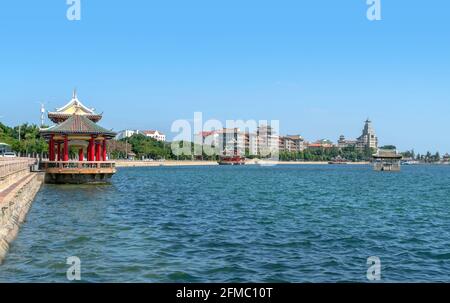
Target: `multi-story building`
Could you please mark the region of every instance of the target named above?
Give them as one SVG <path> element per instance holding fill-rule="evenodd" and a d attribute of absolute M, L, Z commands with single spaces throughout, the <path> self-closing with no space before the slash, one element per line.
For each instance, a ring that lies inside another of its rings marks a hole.
<path fill-rule="evenodd" d="M 338 141 L 338 147 L 340 148 L 355 147 L 357 144 L 358 143 L 357 140 L 349 140 L 344 137 L 346 136 L 341 135 Z"/>
<path fill-rule="evenodd" d="M 356 147 L 360 150 L 364 150 L 370 148 L 377 150 L 378 146 L 378 139 L 372 125 L 372 122 L 368 119 L 367 119 L 361 136 L 355 140 L 347 140 L 343 135 L 339 137 L 338 144 L 338 148 Z"/>
<path fill-rule="evenodd" d="M 139 130 L 123 130 L 119 132 L 118 132 L 116 136 L 115 135 L 115 140 L 119 140 L 123 139 L 128 138 L 136 134 L 139 134 Z"/>
<path fill-rule="evenodd" d="M 224 128 L 220 130 L 208 131 L 204 131 L 196 135 L 196 140 L 194 141 L 200 143 L 203 145 L 207 145 L 216 149 L 216 152 L 221 155 L 226 154 L 233 154 L 237 153 L 243 155 L 245 154 L 245 149 L 249 143 L 249 139 L 246 133 L 241 132 L 239 128 Z"/>
<path fill-rule="evenodd" d="M 268 125 L 258 126 L 256 134 L 258 153 L 259 156 L 266 157 L 276 153 L 280 150 L 280 135 L 270 126 Z"/>
<path fill-rule="evenodd" d="M 280 137 L 280 151 L 293 152 L 297 152 L 302 151 L 306 148 L 304 138 L 299 135 L 288 135 L 286 136 Z"/>
<path fill-rule="evenodd" d="M 245 134 L 245 143 L 246 153 L 247 153 L 254 156 L 258 155 L 258 138 L 256 133 L 252 132 L 253 133 L 248 132 L 246 133 Z"/>
<path fill-rule="evenodd" d="M 234 153 L 236 152 L 242 155 L 246 154 L 265 157 L 279 150 L 282 141 L 280 136 L 276 135 L 270 126 L 263 126 L 258 128 L 256 132 L 246 132 L 242 131 L 238 128 L 226 128 L 215 131 L 205 131 L 196 135 L 196 142 L 217 148 L 217 152 L 221 154 L 228 153 Z M 300 143 L 292 135 L 293 149 L 297 147 Z"/>
<path fill-rule="evenodd" d="M 357 147 L 360 149 L 366 149 L 370 148 L 374 149 L 378 149 L 378 139 L 372 125 L 372 123 L 368 118 L 365 122 L 365 125 L 362 134 L 357 140 Z"/>
<path fill-rule="evenodd" d="M 336 147 L 331 140 L 323 139 L 312 143 L 309 143 L 306 145 L 308 149 L 330 149 L 334 147 Z"/>

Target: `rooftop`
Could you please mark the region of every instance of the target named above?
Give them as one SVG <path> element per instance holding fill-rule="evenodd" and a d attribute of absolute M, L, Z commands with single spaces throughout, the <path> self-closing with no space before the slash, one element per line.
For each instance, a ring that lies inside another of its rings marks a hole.
<path fill-rule="evenodd" d="M 398 154 L 396 150 L 393 150 L 379 149 L 377 153 L 373 155 L 373 158 L 379 158 L 377 159 L 383 158 L 400 159 L 402 158 L 402 155 Z"/>
<path fill-rule="evenodd" d="M 53 126 L 49 128 L 40 130 L 43 136 L 48 136 L 52 134 L 72 134 L 95 135 L 103 135 L 107 137 L 113 137 L 117 134 L 111 130 L 108 130 L 98 125 L 92 121 L 85 115 L 72 114 L 68 119 L 61 123 Z"/>
<path fill-rule="evenodd" d="M 60 123 L 64 121 L 74 114 L 87 116 L 88 118 L 94 122 L 100 121 L 103 115 L 95 113 L 95 109 L 86 107 L 82 102 L 78 99 L 76 90 L 74 90 L 71 100 L 67 104 L 60 108 L 58 108 L 53 112 L 48 112 L 48 116 L 51 121 L 55 123 Z"/>

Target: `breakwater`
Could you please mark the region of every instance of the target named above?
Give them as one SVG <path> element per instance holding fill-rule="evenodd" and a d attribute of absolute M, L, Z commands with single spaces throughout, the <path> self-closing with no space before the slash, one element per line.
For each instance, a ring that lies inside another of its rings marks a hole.
<path fill-rule="evenodd" d="M 43 175 L 38 173 L 30 173 L 30 165 L 34 164 L 34 159 L 28 159 L 4 159 L 0 160 L 0 265 L 5 257 L 13 240 L 16 238 L 20 226 L 25 219 L 27 213 L 31 206 L 33 200 L 43 181 Z"/>

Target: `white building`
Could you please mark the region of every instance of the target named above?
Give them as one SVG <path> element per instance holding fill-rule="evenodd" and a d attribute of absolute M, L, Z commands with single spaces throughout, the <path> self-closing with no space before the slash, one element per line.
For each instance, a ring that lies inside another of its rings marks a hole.
<path fill-rule="evenodd" d="M 157 130 L 144 130 L 146 131 L 141 131 L 140 133 L 148 137 L 155 139 L 155 140 L 165 142 L 166 140 L 166 135 L 163 133 Z"/>
<path fill-rule="evenodd" d="M 119 132 L 118 132 L 115 138 L 115 140 L 119 140 L 131 137 L 134 135 L 141 134 L 148 137 L 152 138 L 158 141 L 162 141 L 162 142 L 166 141 L 166 135 L 163 133 L 157 130 L 147 130 L 143 131 L 137 130 L 123 130 Z"/>
<path fill-rule="evenodd" d="M 128 138 L 136 134 L 139 134 L 139 130 L 123 130 L 119 132 L 118 132 L 115 138 L 115 140 L 119 140 L 123 139 Z"/>

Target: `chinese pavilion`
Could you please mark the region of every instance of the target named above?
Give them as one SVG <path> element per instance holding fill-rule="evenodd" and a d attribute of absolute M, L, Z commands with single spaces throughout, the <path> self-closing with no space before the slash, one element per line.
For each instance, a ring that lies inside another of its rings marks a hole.
<path fill-rule="evenodd" d="M 72 98 L 66 105 L 53 112 L 48 112 L 48 118 L 55 123 L 55 126 L 40 130 L 41 136 L 47 140 L 49 146 L 48 161 L 43 161 L 40 166 L 46 173 L 46 182 L 51 183 L 73 183 L 77 184 L 86 183 L 104 183 L 108 181 L 116 171 L 114 162 L 108 161 L 107 152 L 107 141 L 115 137 L 115 133 L 100 126 L 96 123 L 101 120 L 102 115 L 95 113 L 95 109 L 89 108 L 82 104 L 77 97 L 76 91 L 74 91 Z"/>
<path fill-rule="evenodd" d="M 372 156 L 373 157 L 374 165 L 374 170 L 377 171 L 392 171 L 397 172 L 401 170 L 401 165 L 402 155 L 398 154 L 396 150 L 383 149 L 379 149 L 377 153 Z"/>

